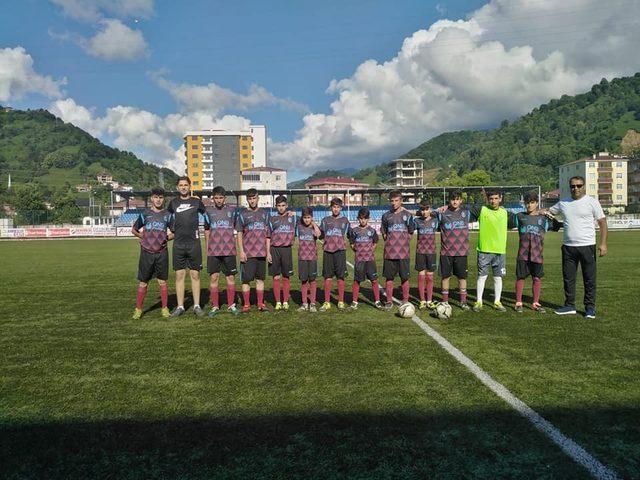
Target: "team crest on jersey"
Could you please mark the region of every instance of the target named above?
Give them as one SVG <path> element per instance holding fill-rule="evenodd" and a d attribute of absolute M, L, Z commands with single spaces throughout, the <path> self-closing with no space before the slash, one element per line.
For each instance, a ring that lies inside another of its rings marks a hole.
<path fill-rule="evenodd" d="M 227 212 L 227 215 L 230 219 L 232 216 L 232 212 L 228 211 L 230 212 Z"/>
<path fill-rule="evenodd" d="M 402 218 L 404 222 L 406 222 L 408 218 L 406 215 L 402 215 L 404 216 Z"/>
<path fill-rule="evenodd" d="M 538 225 L 542 226 L 543 222 L 543 221 L 542 219 L 538 219 Z"/>
<path fill-rule="evenodd" d="M 287 218 L 289 219 L 287 219 L 289 223 L 293 223 L 293 219 L 290 215 L 290 217 Z"/>
<path fill-rule="evenodd" d="M 373 234 L 373 233 L 372 231 L 368 231 L 367 234 L 370 238 Z"/>

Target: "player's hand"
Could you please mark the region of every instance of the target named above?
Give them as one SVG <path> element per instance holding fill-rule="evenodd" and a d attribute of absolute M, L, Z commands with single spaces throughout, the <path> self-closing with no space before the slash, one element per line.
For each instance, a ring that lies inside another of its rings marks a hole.
<path fill-rule="evenodd" d="M 172 240 L 176 237 L 175 236 L 172 232 L 168 232 L 167 236 L 168 240 Z"/>
<path fill-rule="evenodd" d="M 267 262 L 270 264 L 274 263 L 272 261 L 272 256 L 270 252 L 268 252 L 266 256 Z"/>
<path fill-rule="evenodd" d="M 240 259 L 241 263 L 246 263 L 247 261 L 247 257 L 245 252 L 243 251 L 241 251 L 240 254 Z"/>
<path fill-rule="evenodd" d="M 606 255 L 608 250 L 607 245 L 605 244 L 600 244 L 598 247 L 598 253 L 599 257 L 602 257 Z"/>
<path fill-rule="evenodd" d="M 288 211 L 287 213 L 289 217 L 294 216 L 295 216 L 295 212 L 293 211 Z"/>
<path fill-rule="evenodd" d="M 447 207 L 448 206 L 442 206 L 437 209 L 437 211 L 440 213 L 444 213 L 446 211 Z"/>

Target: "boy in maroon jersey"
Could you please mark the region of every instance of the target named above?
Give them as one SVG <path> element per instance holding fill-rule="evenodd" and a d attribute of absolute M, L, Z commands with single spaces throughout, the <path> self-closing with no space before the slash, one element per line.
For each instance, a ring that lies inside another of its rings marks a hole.
<path fill-rule="evenodd" d="M 297 233 L 299 246 L 298 251 L 298 273 L 301 283 L 302 304 L 298 311 L 308 311 L 314 313 L 316 312 L 316 299 L 317 255 L 317 248 L 316 243 L 321 234 L 320 230 L 313 220 L 313 213 L 310 207 L 303 207 L 301 214 L 301 220 L 297 226 Z"/>
<path fill-rule="evenodd" d="M 296 219 L 292 212 L 287 212 L 288 205 L 286 196 L 280 195 L 275 199 L 277 214 L 270 217 L 269 223 L 269 227 L 271 234 L 270 248 L 271 260 L 269 268 L 270 273 L 273 277 L 273 292 L 276 303 L 275 310 L 283 310 L 287 311 L 289 308 L 290 284 L 290 277 L 293 273 L 292 247 L 295 236 L 295 229 Z M 281 301 L 281 281 L 282 283 L 282 304 Z"/>
<path fill-rule="evenodd" d="M 382 218 L 380 231 L 385 241 L 383 274 L 386 280 L 386 300 L 385 309 L 391 310 L 392 305 L 394 279 L 398 274 L 401 280 L 402 290 L 402 302 L 406 304 L 409 300 L 410 256 L 410 240 L 415 228 L 415 224 L 412 214 L 405 209 L 402 204 L 402 195 L 400 191 L 393 191 L 389 194 L 390 210 L 385 213 Z"/>
<path fill-rule="evenodd" d="M 213 196 L 214 206 L 206 209 L 204 226 L 207 249 L 207 269 L 210 276 L 210 293 L 211 309 L 208 317 L 214 317 L 219 311 L 219 292 L 218 287 L 220 270 L 222 270 L 226 279 L 228 311 L 235 315 L 239 314 L 235 302 L 235 276 L 237 272 L 236 255 L 236 233 L 235 229 L 236 213 L 235 208 L 225 205 L 226 199 L 226 191 L 222 186 L 218 186 L 213 189 Z"/>
<path fill-rule="evenodd" d="M 239 212 L 236 218 L 236 226 L 238 246 L 241 264 L 241 275 L 243 299 L 242 313 L 247 313 L 250 309 L 250 282 L 255 280 L 256 284 L 257 306 L 259 311 L 268 311 L 264 301 L 264 282 L 266 270 L 266 261 L 271 262 L 270 243 L 269 215 L 267 211 L 258 207 L 259 198 L 256 188 L 247 190 L 246 197 L 249 206 Z"/>
<path fill-rule="evenodd" d="M 348 236 L 351 248 L 355 252 L 354 275 L 353 291 L 351 309 L 358 309 L 358 299 L 360 283 L 366 279 L 371 281 L 376 308 L 383 308 L 380 298 L 378 279 L 375 257 L 375 249 L 379 239 L 378 234 L 368 223 L 370 216 L 369 208 L 361 208 L 358 213 L 358 219 L 359 225 L 355 227 L 349 227 Z"/>
<path fill-rule="evenodd" d="M 324 241 L 323 248 L 323 267 L 324 287 L 325 300 L 319 311 L 323 312 L 328 311 L 331 307 L 330 299 L 332 287 L 332 278 L 336 276 L 338 287 L 338 309 L 342 310 L 346 307 L 344 300 L 344 290 L 345 285 L 344 280 L 347 273 L 345 236 L 349 227 L 349 222 L 347 218 L 341 215 L 341 210 L 343 202 L 340 198 L 333 198 L 330 203 L 331 215 L 323 218 L 320 225 L 321 237 Z"/>
<path fill-rule="evenodd" d="M 168 309 L 168 288 L 167 284 L 168 274 L 168 263 L 167 240 L 173 239 L 173 234 L 167 230 L 170 222 L 170 213 L 163 208 L 164 200 L 164 190 L 160 188 L 153 188 L 151 197 L 152 207 L 142 212 L 132 226 L 132 233 L 140 239 L 140 254 L 138 272 L 139 283 L 133 319 L 137 320 L 141 318 L 143 302 L 147 292 L 148 282 L 155 276 L 159 283 L 162 309 L 161 313 L 162 317 L 167 318 L 171 315 Z"/>
<path fill-rule="evenodd" d="M 420 211 L 420 215 L 415 218 L 417 234 L 417 240 L 415 264 L 415 270 L 418 271 L 418 285 L 420 302 L 419 309 L 423 309 L 427 308 L 431 309 L 435 308 L 435 302 L 433 302 L 433 293 L 434 273 L 437 269 L 436 248 L 436 232 L 438 229 L 438 220 L 432 214 L 430 203 L 428 199 L 422 199 L 419 205 Z"/>

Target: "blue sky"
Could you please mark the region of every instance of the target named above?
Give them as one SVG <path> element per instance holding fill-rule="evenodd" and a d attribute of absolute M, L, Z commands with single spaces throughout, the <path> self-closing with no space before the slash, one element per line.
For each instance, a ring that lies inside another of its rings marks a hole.
<path fill-rule="evenodd" d="M 267 124 L 270 141 L 270 163 L 290 169 L 290 176 L 298 177 L 320 168 L 369 165 L 388 159 L 445 130 L 490 127 L 503 118 L 512 118 L 555 96 L 581 91 L 601 78 L 633 73 L 639 69 L 634 48 L 639 34 L 617 32 L 609 47 L 602 35 L 617 24 L 627 30 L 636 28 L 638 2 L 614 0 L 604 8 L 596 0 L 570 0 L 560 5 L 545 0 L 443 1 L 384 1 L 314 2 L 309 1 L 239 2 L 124 0 L 25 0 L 4 8 L 0 23 L 0 73 L 0 103 L 20 108 L 47 108 L 112 145 L 134 151 L 147 161 L 171 166 L 179 165 L 181 127 L 234 126 L 250 123 Z"/>

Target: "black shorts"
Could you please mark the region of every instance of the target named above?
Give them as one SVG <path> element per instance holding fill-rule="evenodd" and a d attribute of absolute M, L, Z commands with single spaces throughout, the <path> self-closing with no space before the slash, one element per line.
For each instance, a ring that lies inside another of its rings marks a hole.
<path fill-rule="evenodd" d="M 146 283 L 155 277 L 159 280 L 167 280 L 169 268 L 168 253 L 166 249 L 164 251 L 157 253 L 152 253 L 141 249 L 138 268 L 138 281 Z"/>
<path fill-rule="evenodd" d="M 289 278 L 293 273 L 292 246 L 271 246 L 270 251 L 272 259 L 272 262 L 269 266 L 269 274 L 272 276 L 281 275 L 286 278 Z"/>
<path fill-rule="evenodd" d="M 174 243 L 173 247 L 172 256 L 173 269 L 176 271 L 186 269 L 201 271 L 202 267 L 202 255 L 201 246 L 199 240 L 196 240 L 191 243 Z"/>
<path fill-rule="evenodd" d="M 242 283 L 248 283 L 254 280 L 264 280 L 266 275 L 266 257 L 254 257 L 252 258 L 248 258 L 246 262 L 241 264 L 241 279 Z"/>
<path fill-rule="evenodd" d="M 378 279 L 377 270 L 375 261 L 356 261 L 354 267 L 354 280 L 359 283 L 367 279 L 373 282 L 373 281 Z"/>
<path fill-rule="evenodd" d="M 225 276 L 236 275 L 237 273 L 236 255 L 230 255 L 228 256 L 207 256 L 207 270 L 210 275 L 216 273 L 223 272 Z"/>
<path fill-rule="evenodd" d="M 323 277 L 326 279 L 336 277 L 339 279 L 344 279 L 347 275 L 346 252 L 345 250 L 340 250 L 333 252 L 323 252 Z"/>
<path fill-rule="evenodd" d="M 437 258 L 435 253 L 416 253 L 415 264 L 415 271 L 422 271 L 435 272 L 437 268 Z"/>
<path fill-rule="evenodd" d="M 516 279 L 526 279 L 530 275 L 533 277 L 542 278 L 544 274 L 543 264 L 529 261 L 523 260 L 518 259 L 516 265 Z"/>
<path fill-rule="evenodd" d="M 298 260 L 298 273 L 299 279 L 303 282 L 314 281 L 317 277 L 317 260 Z"/>
<path fill-rule="evenodd" d="M 440 276 L 443 278 L 448 278 L 452 276 L 452 274 L 459 279 L 466 279 L 467 277 L 468 269 L 467 256 L 452 256 L 440 255 Z"/>
<path fill-rule="evenodd" d="M 407 259 L 384 259 L 383 266 L 383 273 L 384 277 L 388 280 L 393 280 L 398 274 L 403 282 L 410 278 L 410 261 L 407 257 Z"/>

